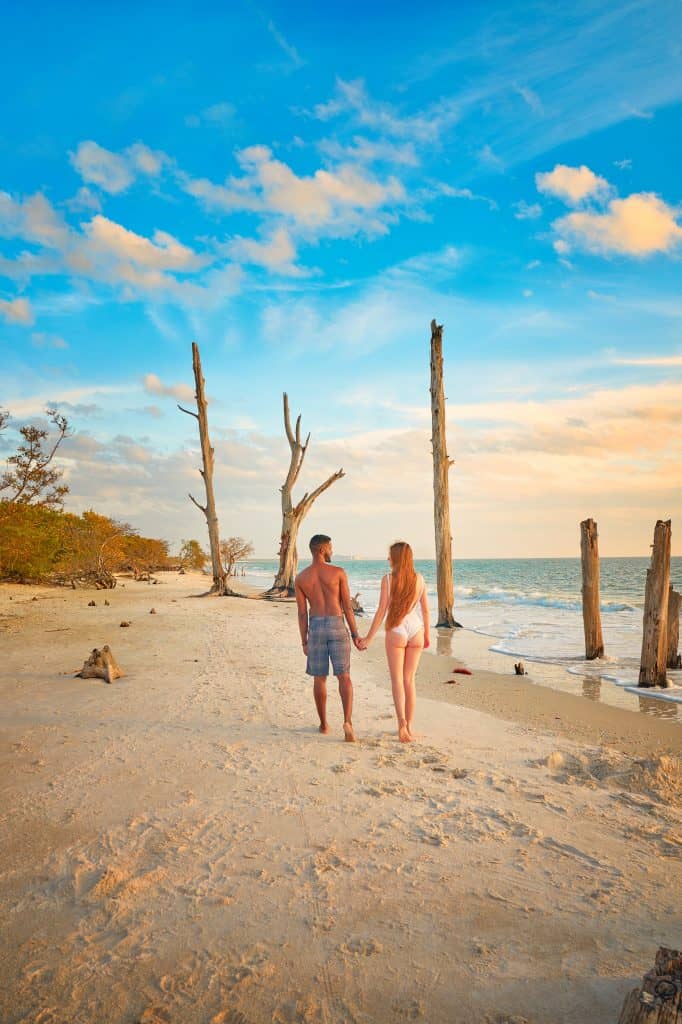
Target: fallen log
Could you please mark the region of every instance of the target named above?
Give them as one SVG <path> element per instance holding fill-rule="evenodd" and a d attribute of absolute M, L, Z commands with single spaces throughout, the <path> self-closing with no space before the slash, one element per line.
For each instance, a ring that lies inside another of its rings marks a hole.
<path fill-rule="evenodd" d="M 82 678 L 102 678 L 108 685 L 125 674 L 117 662 L 108 645 L 105 645 L 101 650 L 93 649 L 89 658 L 85 661 L 82 669 L 75 676 Z"/>

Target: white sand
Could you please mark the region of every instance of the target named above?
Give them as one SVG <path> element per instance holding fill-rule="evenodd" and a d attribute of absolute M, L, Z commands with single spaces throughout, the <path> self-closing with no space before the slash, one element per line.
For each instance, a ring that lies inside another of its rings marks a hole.
<path fill-rule="evenodd" d="M 168 577 L 157 588 L 131 582 L 106 595 L 76 592 L 0 587 L 0 620 L 5 627 L 0 685 L 0 1018 L 4 1024 L 89 1024 L 115 1022 L 230 1024 L 342 1022 L 616 1022 L 624 995 L 650 965 L 658 944 L 680 945 L 679 874 L 681 846 L 678 765 L 665 761 L 657 780 L 621 753 L 582 746 L 454 704 L 419 699 L 417 727 L 423 738 L 412 747 L 396 744 L 391 703 L 380 658 L 354 657 L 356 745 L 343 744 L 339 699 L 330 685 L 331 737 L 317 734 L 310 684 L 304 675 L 294 607 L 242 600 L 196 599 L 197 578 Z M 70 677 L 93 647 L 109 642 L 127 675 L 112 685 Z"/>

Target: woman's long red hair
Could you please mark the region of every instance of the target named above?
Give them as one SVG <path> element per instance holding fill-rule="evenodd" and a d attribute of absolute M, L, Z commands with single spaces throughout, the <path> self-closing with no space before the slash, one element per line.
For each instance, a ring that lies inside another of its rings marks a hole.
<path fill-rule="evenodd" d="M 386 628 L 391 629 L 398 625 L 413 607 L 416 599 L 417 575 L 414 566 L 412 549 L 407 542 L 395 542 L 389 549 L 392 567 L 392 574 Z"/>

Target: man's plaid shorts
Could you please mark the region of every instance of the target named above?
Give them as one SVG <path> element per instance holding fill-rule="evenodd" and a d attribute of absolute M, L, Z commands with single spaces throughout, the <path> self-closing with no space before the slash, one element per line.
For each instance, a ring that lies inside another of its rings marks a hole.
<path fill-rule="evenodd" d="M 308 643 L 307 674 L 313 676 L 327 676 L 329 672 L 329 661 L 331 660 L 334 675 L 338 676 L 350 672 L 350 639 L 342 616 L 311 616 L 309 620 Z"/>

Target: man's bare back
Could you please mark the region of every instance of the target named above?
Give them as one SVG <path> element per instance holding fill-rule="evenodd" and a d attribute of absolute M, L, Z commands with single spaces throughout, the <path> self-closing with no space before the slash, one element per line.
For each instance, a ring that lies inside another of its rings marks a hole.
<path fill-rule="evenodd" d="M 342 568 L 326 563 L 314 563 L 300 573 L 297 578 L 296 583 L 305 596 L 309 605 L 310 615 L 317 616 L 340 616 L 344 614 L 343 605 L 343 599 L 346 595 L 350 604 L 350 596 L 346 573 Z"/>

